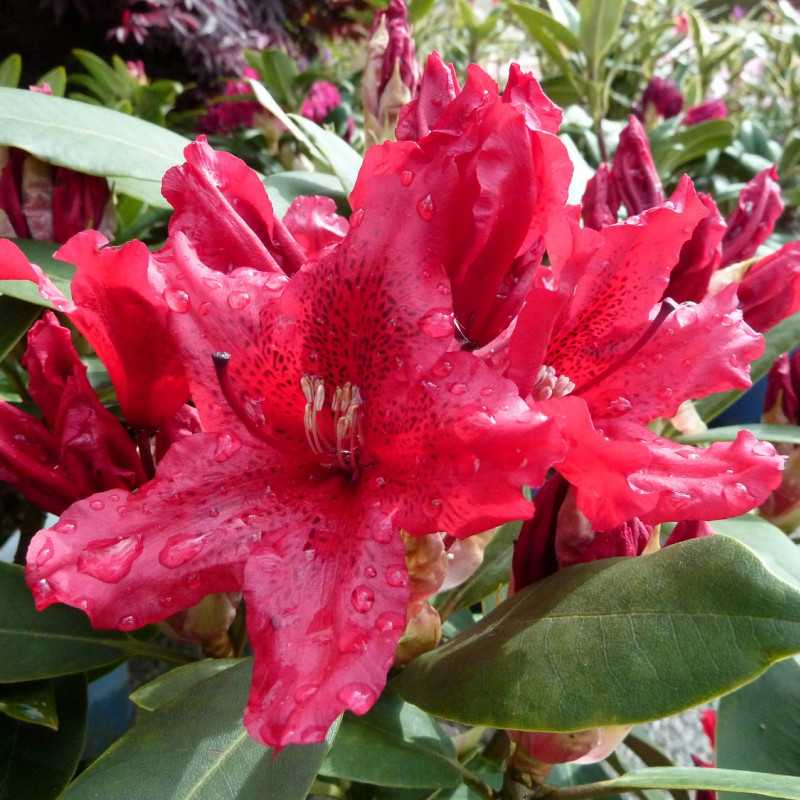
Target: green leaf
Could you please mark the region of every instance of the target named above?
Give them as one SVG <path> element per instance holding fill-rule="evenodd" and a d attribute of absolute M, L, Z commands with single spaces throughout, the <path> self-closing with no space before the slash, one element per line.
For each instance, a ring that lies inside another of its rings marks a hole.
<path fill-rule="evenodd" d="M 767 373 L 778 356 L 793 349 L 800 341 L 800 311 L 783 320 L 764 334 L 765 342 L 765 350 L 763 356 L 751 364 L 751 378 L 754 383 Z M 732 404 L 744 393 L 740 389 L 726 392 L 716 393 L 696 402 L 695 407 L 701 418 L 707 422 L 713 419 Z"/>
<path fill-rule="evenodd" d="M 294 60 L 281 50 L 274 48 L 270 48 L 262 51 L 260 65 L 265 84 L 276 94 L 279 102 L 294 105 L 294 94 L 293 90 L 294 82 L 298 75 L 298 69 Z"/>
<path fill-rule="evenodd" d="M 545 31 L 549 35 L 570 51 L 575 52 L 580 51 L 581 45 L 577 36 L 567 27 L 559 22 L 552 16 L 533 6 L 521 3 L 511 3 L 510 8 L 533 38 L 539 41 L 541 31 Z"/>
<path fill-rule="evenodd" d="M 333 172 L 339 179 L 346 193 L 349 194 L 352 190 L 361 166 L 362 158 L 350 145 L 334 133 L 323 128 L 307 118 L 294 114 L 288 115 L 298 127 L 302 129 L 307 138 L 311 140 Z"/>
<path fill-rule="evenodd" d="M 55 699 L 60 730 L 53 731 L 39 725 L 32 725 L 0 716 L 0 800 L 52 800 L 58 796 L 75 772 L 85 744 L 86 728 L 86 679 L 82 674 L 54 681 Z"/>
<path fill-rule="evenodd" d="M 621 791 L 640 789 L 702 789 L 722 791 L 738 791 L 790 800 L 800 800 L 800 780 L 789 775 L 778 775 L 729 769 L 682 767 L 656 767 L 639 770 L 608 780 L 592 784 L 593 787 L 604 787 L 610 790 L 617 789 Z"/>
<path fill-rule="evenodd" d="M 241 722 L 243 707 L 250 686 L 252 665 L 248 659 L 196 684 L 194 691 L 187 692 L 150 713 L 140 715 L 136 725 L 109 750 L 89 766 L 67 789 L 61 800 L 93 800 L 109 798 L 116 800 L 153 800 L 158 797 L 173 800 L 218 800 L 223 797 L 239 800 L 304 800 L 328 748 L 327 744 L 287 747 L 278 756 L 249 738 Z"/>
<path fill-rule="evenodd" d="M 40 308 L 10 297 L 0 296 L 0 317 L 3 321 L 0 331 L 0 363 L 4 360 L 8 354 L 25 335 L 40 313 Z"/>
<path fill-rule="evenodd" d="M 408 7 L 409 20 L 412 25 L 417 23 L 430 13 L 436 0 L 411 0 Z"/>
<path fill-rule="evenodd" d="M 39 86 L 46 84 L 49 86 L 54 96 L 59 97 L 63 97 L 66 89 L 67 78 L 66 69 L 62 66 L 57 66 L 41 76 L 37 82 Z"/>
<path fill-rule="evenodd" d="M 760 424 L 749 424 L 747 425 L 735 425 L 713 428 L 694 434 L 688 434 L 677 437 L 679 441 L 689 443 L 701 443 L 724 442 L 735 440 L 739 432 L 745 430 L 749 431 L 756 437 L 770 442 L 800 444 L 800 426 Z"/>
<path fill-rule="evenodd" d="M 100 97 L 106 99 L 114 99 L 122 97 L 126 97 L 130 94 L 132 87 L 131 81 L 123 77 L 100 57 L 89 51 L 78 49 L 73 49 L 72 53 L 97 82 L 103 90 Z"/>
<path fill-rule="evenodd" d="M 555 19 L 574 33 L 577 34 L 580 28 L 580 17 L 578 12 L 571 0 L 547 0 L 547 5 L 551 14 Z"/>
<path fill-rule="evenodd" d="M 730 691 L 759 675 L 774 662 L 800 650 L 800 590 L 778 578 L 751 549 L 726 536 L 684 542 L 637 559 L 609 559 L 568 568 L 518 593 L 460 636 L 413 661 L 393 684 L 401 696 L 433 714 L 464 723 L 523 730 L 572 731 L 612 724 L 634 723 L 663 717 Z"/>
<path fill-rule="evenodd" d="M 241 663 L 241 659 L 206 659 L 173 669 L 167 672 L 139 688 L 130 695 L 130 699 L 139 707 L 147 711 L 153 711 L 170 702 L 199 683 L 223 671 Z"/>
<path fill-rule="evenodd" d="M 800 160 L 800 132 L 796 131 L 792 131 L 787 138 L 784 144 L 782 153 L 777 167 L 780 178 L 785 178 L 792 168 L 796 166 Z"/>
<path fill-rule="evenodd" d="M 102 666 L 132 655 L 156 656 L 159 651 L 147 643 L 117 632 L 92 629 L 85 615 L 78 610 L 62 605 L 53 606 L 42 612 L 36 612 L 31 594 L 25 583 L 23 569 L 19 566 L 0 563 L 0 650 L 3 654 L 0 664 L 0 683 L 12 683 L 36 680 L 82 672 Z"/>
<path fill-rule="evenodd" d="M 349 209 L 347 197 L 342 188 L 340 181 L 334 176 L 326 173 L 294 171 L 271 174 L 264 181 L 271 199 L 275 213 L 281 216 L 285 213 L 292 201 L 298 196 L 319 195 L 330 197 L 336 202 L 340 213 L 347 213 Z"/>
<path fill-rule="evenodd" d="M 21 148 L 47 162 L 88 174 L 106 176 L 112 179 L 125 179 L 125 193 L 167 208 L 166 201 L 156 195 L 163 174 L 168 168 L 182 161 L 182 150 L 190 141 L 166 129 L 123 113 L 77 101 L 20 90 L 2 88 L 0 92 L 0 143 Z"/>
<path fill-rule="evenodd" d="M 579 38 L 585 53 L 590 64 L 594 65 L 593 74 L 597 77 L 597 67 L 605 54 L 613 44 L 620 26 L 626 4 L 625 0 L 578 0 L 578 12 L 580 19 Z"/>
<path fill-rule="evenodd" d="M 461 608 L 468 608 L 493 592 L 509 579 L 513 550 L 513 544 L 521 528 L 521 522 L 511 522 L 497 528 L 494 536 L 486 548 L 483 560 L 480 566 L 467 581 L 449 591 L 441 593 L 435 598 L 435 605 L 445 619 Z"/>
<path fill-rule="evenodd" d="M 756 681 L 723 698 L 719 707 L 717 723 L 717 766 L 722 767 L 735 767 L 754 771 L 800 776 L 800 666 L 796 659 L 788 659 L 775 665 Z M 725 792 L 719 800 L 746 800 L 747 794 Z"/>
<path fill-rule="evenodd" d="M 428 715 L 391 693 L 385 692 L 367 715 L 356 717 L 348 713 L 344 717 L 336 738 L 320 769 L 320 775 L 397 788 L 454 787 L 461 783 L 461 775 L 453 745 Z"/>
<path fill-rule="evenodd" d="M 22 63 L 20 54 L 14 53 L 5 58 L 0 64 L 0 87 L 11 88 L 17 88 L 21 74 Z"/>
<path fill-rule="evenodd" d="M 711 150 L 725 148 L 732 142 L 735 128 L 729 119 L 714 119 L 691 126 L 682 128 L 668 137 L 653 142 L 653 158 L 660 173 L 671 173 L 683 165 L 703 156 Z"/>
<path fill-rule="evenodd" d="M 54 259 L 53 254 L 59 245 L 51 242 L 29 239 L 14 239 L 13 243 L 22 250 L 31 262 L 39 266 L 50 278 L 56 286 L 67 298 L 71 298 L 70 284 L 75 271 L 74 266 Z M 41 297 L 35 284 L 29 281 L 0 281 L 0 294 L 42 307 L 53 308 L 52 303 Z"/>
<path fill-rule="evenodd" d="M 54 730 L 58 730 L 59 722 L 54 687 L 54 681 L 35 681 L 21 684 L 0 685 L 0 712 L 13 719 L 30 724 L 39 725 Z"/>

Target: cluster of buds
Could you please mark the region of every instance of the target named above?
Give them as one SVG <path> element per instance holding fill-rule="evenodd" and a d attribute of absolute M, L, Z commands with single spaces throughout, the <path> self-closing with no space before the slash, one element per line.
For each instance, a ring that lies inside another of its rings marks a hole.
<path fill-rule="evenodd" d="M 393 137 L 400 110 L 415 97 L 420 76 L 405 0 L 390 0 L 388 8 L 377 15 L 368 43 L 366 64 L 362 84 L 362 101 L 364 112 L 364 126 L 368 146 Z"/>

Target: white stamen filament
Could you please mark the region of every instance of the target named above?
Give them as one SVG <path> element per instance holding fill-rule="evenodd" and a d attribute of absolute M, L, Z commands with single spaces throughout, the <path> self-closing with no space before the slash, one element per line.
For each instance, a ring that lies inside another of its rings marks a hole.
<path fill-rule="evenodd" d="M 575 388 L 575 384 L 565 375 L 558 375 L 553 367 L 544 365 L 538 371 L 535 382 L 531 390 L 531 394 L 534 400 L 547 400 L 553 397 L 557 398 L 566 396 L 572 392 Z"/>

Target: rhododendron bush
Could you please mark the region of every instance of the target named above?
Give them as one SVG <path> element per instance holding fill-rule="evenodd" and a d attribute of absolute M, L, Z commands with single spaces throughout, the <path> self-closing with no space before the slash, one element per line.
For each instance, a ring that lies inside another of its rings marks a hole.
<path fill-rule="evenodd" d="M 315 171 L 262 175 L 200 134 L 192 140 L 134 117 L 40 92 L 0 88 L 0 116 L 7 118 L 0 153 L 1 462 L 6 548 L 17 564 L 0 562 L 0 798 L 410 798 L 574 798 L 666 791 L 681 800 L 689 789 L 800 798 L 795 732 L 800 644 L 800 554 L 797 549 L 798 343 L 800 332 L 800 242 L 764 249 L 784 208 L 776 172 L 768 166 L 745 185 L 728 215 L 687 176 L 662 186 L 644 125 L 633 115 L 590 180 L 576 184 L 576 152 L 561 135 L 562 114 L 532 74 L 513 62 L 499 84 L 477 63 L 461 74 L 435 51 L 417 63 L 404 3 L 393 0 L 372 27 L 363 92 L 368 149 L 362 155 L 323 124 L 330 85 L 315 84 L 304 115 L 287 114 L 252 73 L 237 89 L 284 126 Z M 87 696 L 122 663 L 144 658 L 159 662 L 158 677 L 134 689 L 135 724 L 104 753 L 85 750 Z M 677 767 L 636 726 L 720 697 L 715 760 Z M 714 417 L 769 371 L 764 424 L 709 427 Z M 169 208 L 163 237 L 133 235 L 130 202 Z"/>

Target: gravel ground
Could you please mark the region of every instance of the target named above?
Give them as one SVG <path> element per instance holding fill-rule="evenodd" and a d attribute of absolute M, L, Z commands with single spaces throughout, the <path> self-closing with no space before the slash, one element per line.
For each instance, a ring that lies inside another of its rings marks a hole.
<path fill-rule="evenodd" d="M 695 754 L 706 760 L 711 760 L 712 755 L 710 745 L 702 729 L 699 716 L 701 711 L 712 706 L 712 704 L 706 704 L 695 709 L 651 723 L 646 726 L 651 741 L 669 755 L 678 766 L 692 766 L 691 754 Z"/>

